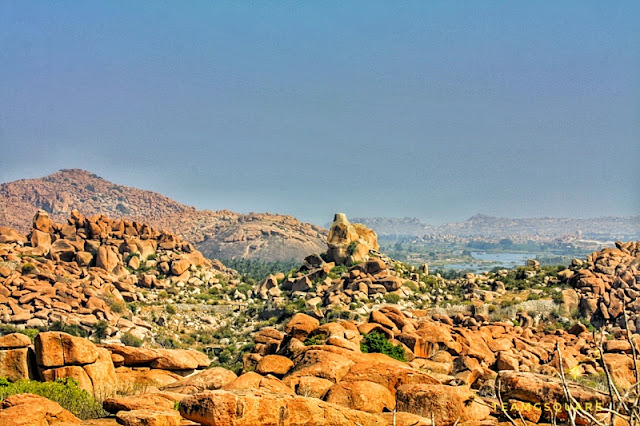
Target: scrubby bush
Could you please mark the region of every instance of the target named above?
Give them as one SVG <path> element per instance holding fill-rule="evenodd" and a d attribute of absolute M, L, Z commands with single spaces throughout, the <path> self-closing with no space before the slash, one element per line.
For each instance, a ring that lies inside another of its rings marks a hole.
<path fill-rule="evenodd" d="M 106 321 L 102 320 L 94 324 L 92 328 L 93 328 L 93 336 L 94 340 L 100 343 L 103 339 L 107 337 L 107 335 L 106 331 L 108 327 L 108 323 Z"/>
<path fill-rule="evenodd" d="M 398 294 L 392 293 L 388 293 L 384 295 L 384 299 L 387 303 L 396 304 L 400 301 L 400 297 Z"/>
<path fill-rule="evenodd" d="M 56 402 L 69 411 L 81 419 L 88 419 L 104 417 L 108 414 L 103 409 L 101 404 L 94 399 L 88 392 L 80 388 L 77 381 L 71 378 L 58 379 L 54 382 L 42 382 L 26 380 L 21 380 L 14 383 L 10 383 L 4 378 L 0 378 L 0 401 L 14 394 L 30 393 L 44 397 Z"/>
<path fill-rule="evenodd" d="M 73 324 L 67 324 L 61 321 L 55 321 L 49 326 L 49 331 L 57 331 L 66 333 L 75 336 L 84 338 L 88 337 L 88 333 L 77 325 Z"/>
<path fill-rule="evenodd" d="M 315 335 L 308 338 L 303 343 L 307 346 L 317 345 L 321 345 L 325 344 L 326 341 L 328 336 L 323 333 L 319 333 Z"/>
<path fill-rule="evenodd" d="M 122 343 L 126 346 L 139 347 L 141 347 L 143 343 L 143 340 L 139 338 L 128 332 L 123 333 L 123 334 L 120 339 Z"/>
<path fill-rule="evenodd" d="M 35 337 L 41 330 L 36 328 L 18 329 L 16 326 L 7 324 L 0 324 L 0 335 L 5 335 L 15 333 L 20 333 L 25 335 L 29 337 L 32 341 Z"/>
<path fill-rule="evenodd" d="M 32 263 L 26 263 L 21 267 L 22 274 L 27 275 L 35 272 L 36 270 L 36 266 Z"/>
<path fill-rule="evenodd" d="M 399 345 L 397 347 L 391 343 L 383 333 L 373 331 L 370 333 L 363 335 L 363 339 L 360 345 L 360 348 L 363 353 L 381 353 L 389 356 L 395 359 L 405 362 L 406 360 L 406 355 L 403 347 Z"/>

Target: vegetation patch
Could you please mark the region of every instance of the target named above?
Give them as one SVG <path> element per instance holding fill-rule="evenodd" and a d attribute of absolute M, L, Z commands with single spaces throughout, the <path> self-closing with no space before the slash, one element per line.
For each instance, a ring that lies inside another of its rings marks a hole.
<path fill-rule="evenodd" d="M 363 339 L 360 345 L 360 348 L 363 353 L 381 353 L 403 362 L 406 362 L 406 355 L 403 347 L 398 345 L 398 346 L 393 345 L 384 334 L 374 331 L 363 335 Z"/>
<path fill-rule="evenodd" d="M 54 382 L 42 382 L 27 380 L 21 380 L 14 383 L 8 382 L 6 378 L 0 378 L 0 400 L 3 400 L 9 396 L 17 394 L 29 393 L 41 396 L 56 402 L 79 418 L 84 420 L 105 417 L 107 414 L 102 407 L 101 403 L 97 401 L 86 391 L 80 388 L 77 381 L 71 378 L 58 379 Z"/>

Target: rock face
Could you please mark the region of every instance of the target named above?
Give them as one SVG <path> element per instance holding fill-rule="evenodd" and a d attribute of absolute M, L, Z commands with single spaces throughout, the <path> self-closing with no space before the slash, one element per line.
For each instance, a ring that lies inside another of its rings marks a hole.
<path fill-rule="evenodd" d="M 327 240 L 328 249 L 326 253 L 327 261 L 340 265 L 344 264 L 349 265 L 366 260 L 371 250 L 379 251 L 379 246 L 377 242 L 377 235 L 373 231 L 361 224 L 351 224 L 344 213 L 337 213 L 331 226 Z"/>
<path fill-rule="evenodd" d="M 195 243 L 198 249 L 208 257 L 225 259 L 242 258 L 288 261 L 292 259 L 301 260 L 307 255 L 323 250 L 327 230 L 310 224 L 301 222 L 290 216 L 258 213 L 240 214 L 229 211 L 201 211 L 177 202 L 157 193 L 114 184 L 86 171 L 71 168 L 39 179 L 30 179 L 0 184 L 0 224 L 14 228 L 24 233 L 29 232 L 32 213 L 42 208 L 41 219 L 34 228 L 48 234 L 52 233 L 46 223 L 63 222 L 75 208 L 90 216 L 103 215 L 148 223 L 154 227 L 170 230 Z M 22 235 L 14 232 L 10 234 L 0 229 L 0 244 L 20 240 Z"/>

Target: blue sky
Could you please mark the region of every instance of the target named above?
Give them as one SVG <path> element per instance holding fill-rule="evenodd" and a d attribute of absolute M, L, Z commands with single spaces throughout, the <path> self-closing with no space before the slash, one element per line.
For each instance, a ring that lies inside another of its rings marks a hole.
<path fill-rule="evenodd" d="M 505 2 L 437 1 L 395 2 L 287 2 L 280 1 L 152 2 L 0 1 L 0 181 L 43 176 L 63 168 L 83 168 L 118 183 L 157 191 L 198 208 L 280 212 L 323 224 L 338 210 L 353 216 L 412 216 L 433 223 L 463 219 L 479 213 L 510 217 L 640 215 L 640 4 L 635 1 L 603 2 L 577 1 Z"/>

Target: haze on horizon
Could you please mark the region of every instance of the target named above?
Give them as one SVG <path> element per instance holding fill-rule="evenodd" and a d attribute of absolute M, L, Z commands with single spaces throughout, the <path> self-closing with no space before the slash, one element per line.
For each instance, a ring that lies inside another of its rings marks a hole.
<path fill-rule="evenodd" d="M 338 210 L 354 217 L 417 217 L 431 224 L 465 219 L 478 213 L 504 217 L 576 217 L 640 215 L 640 55 L 640 2 L 404 2 L 356 1 L 343 4 L 314 2 L 43 2 L 0 1 L 0 182 L 44 176 L 64 168 L 83 168 L 118 184 L 153 190 L 200 209 L 279 212 L 322 225 Z"/>

